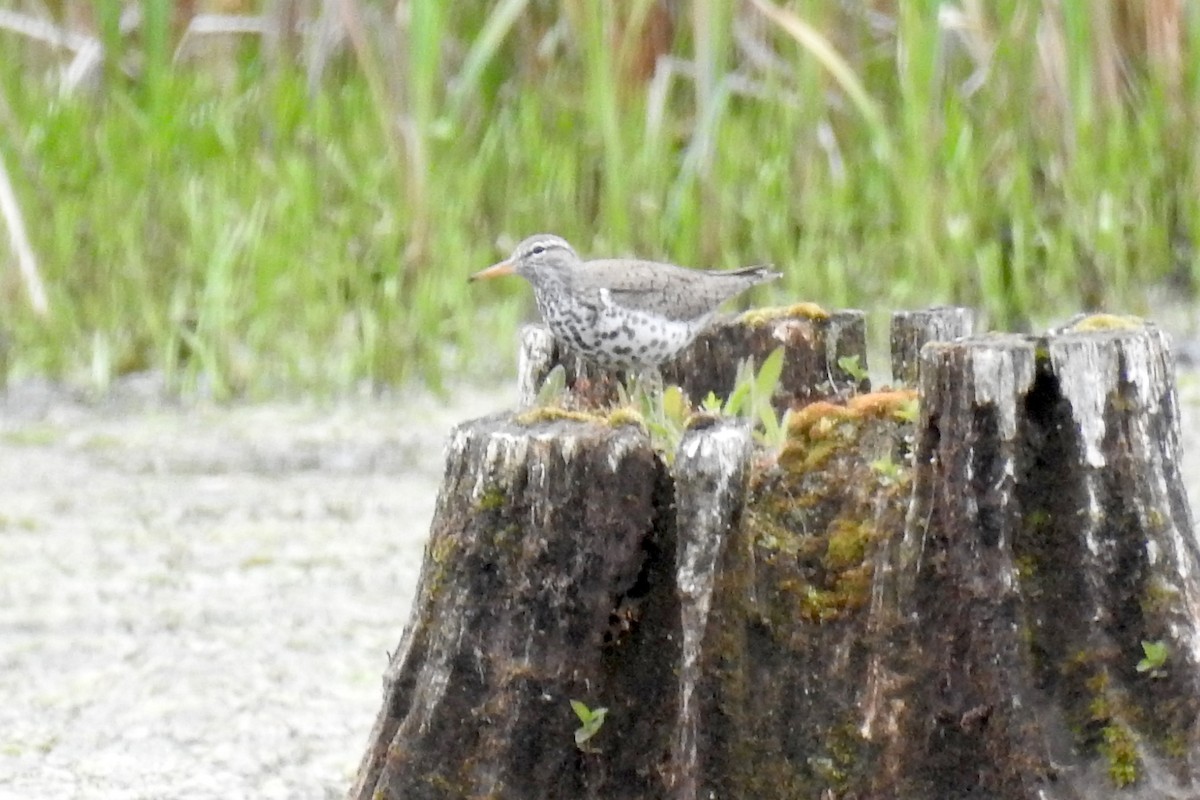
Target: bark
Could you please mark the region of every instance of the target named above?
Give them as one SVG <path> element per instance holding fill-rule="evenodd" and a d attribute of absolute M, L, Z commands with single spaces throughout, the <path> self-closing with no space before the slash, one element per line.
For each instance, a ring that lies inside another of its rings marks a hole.
<path fill-rule="evenodd" d="M 679 659 L 679 611 L 672 587 L 675 556 L 670 482 L 662 463 L 639 428 L 563 420 L 527 428 L 505 417 L 493 417 L 462 425 L 453 434 L 411 622 L 385 676 L 384 702 L 350 797 L 370 798 L 567 797 L 639 798 L 657 796 L 658 768 L 669 753 L 677 703 L 671 670 Z M 608 708 L 608 719 L 583 752 L 572 738 L 579 723 L 568 701 Z"/>
<path fill-rule="evenodd" d="M 974 790 L 993 797 L 1035 798 L 1148 797 L 1196 797 L 1200 661 L 1197 570 L 1200 558 L 1179 472 L 1178 417 L 1166 336 L 1152 327 L 1135 330 L 1059 334 L 1048 338 L 1000 337 L 929 346 L 922 352 L 922 405 L 913 499 L 896 570 L 907 648 L 898 664 L 910 682 L 888 759 L 905 796 L 964 797 Z M 1167 664 L 1139 670 L 1145 642 L 1165 646 Z"/>
<path fill-rule="evenodd" d="M 975 315 L 972 309 L 960 307 L 938 307 L 923 310 L 894 312 L 891 319 L 890 337 L 892 378 L 894 385 L 917 386 L 921 350 L 925 344 L 934 341 L 949 341 L 972 334 L 975 326 Z"/>
<path fill-rule="evenodd" d="M 455 432 L 412 621 L 387 675 L 385 700 L 351 797 L 862 798 L 1200 798 L 1200 555 L 1180 477 L 1178 416 L 1167 339 L 1150 326 L 1032 336 L 989 336 L 926 344 L 920 352 L 920 394 L 902 390 L 814 402 L 792 411 L 782 447 L 766 451 L 735 421 L 702 417 L 682 436 L 670 467 L 638 427 L 613 427 L 607 416 L 565 421 L 540 412 L 471 422 Z M 570 698 L 610 709 L 600 732 L 577 747 Z"/>

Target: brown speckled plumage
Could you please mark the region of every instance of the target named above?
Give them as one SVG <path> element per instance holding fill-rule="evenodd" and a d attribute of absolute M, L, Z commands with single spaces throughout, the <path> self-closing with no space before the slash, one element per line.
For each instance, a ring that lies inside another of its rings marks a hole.
<path fill-rule="evenodd" d="M 720 304 L 754 285 L 780 277 L 763 266 L 726 271 L 691 270 L 670 264 L 634 259 L 607 259 L 582 261 L 566 241 L 552 234 L 537 234 L 520 243 L 510 258 L 472 276 L 472 280 L 517 273 L 532 284 L 541 317 L 557 338 L 573 350 L 603 366 L 643 368 L 654 367 L 688 345 L 709 322 Z"/>

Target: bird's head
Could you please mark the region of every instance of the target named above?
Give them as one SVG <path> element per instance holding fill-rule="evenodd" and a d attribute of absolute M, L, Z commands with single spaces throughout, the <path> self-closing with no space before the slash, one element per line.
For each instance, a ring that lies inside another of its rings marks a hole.
<path fill-rule="evenodd" d="M 471 276 L 470 281 L 483 280 L 515 274 L 525 278 L 536 285 L 549 280 L 560 279 L 579 259 L 573 248 L 563 238 L 550 234 L 536 234 L 525 239 L 517 246 L 509 258 Z"/>

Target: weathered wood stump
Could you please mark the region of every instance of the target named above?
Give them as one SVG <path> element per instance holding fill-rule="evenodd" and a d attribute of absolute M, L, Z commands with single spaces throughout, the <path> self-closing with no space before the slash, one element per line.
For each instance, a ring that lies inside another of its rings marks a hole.
<path fill-rule="evenodd" d="M 889 762 L 905 765 L 898 783 L 911 796 L 959 796 L 972 786 L 994 797 L 1112 797 L 1200 797 L 1200 630 L 1200 554 L 1180 475 L 1178 417 L 1167 338 L 1153 326 L 1136 329 L 1062 334 L 1043 339 L 1013 336 L 931 345 L 922 350 L 922 408 L 912 505 L 895 572 L 903 577 L 899 600 L 910 641 L 903 671 L 910 682 Z"/>
<path fill-rule="evenodd" d="M 919 362 L 919 392 L 893 391 L 811 403 L 793 410 L 778 450 L 753 445 L 749 429 L 734 421 L 700 417 L 667 461 L 638 426 L 614 426 L 621 415 L 555 422 L 537 412 L 470 422 L 455 431 L 412 619 L 386 676 L 384 700 L 352 798 L 570 797 L 575 798 L 989 798 L 1200 797 L 1200 553 L 1178 470 L 1178 419 L 1167 338 L 1148 326 L 1050 335 L 976 337 L 924 345 Z M 570 699 L 608 714 L 577 744 Z"/>
<path fill-rule="evenodd" d="M 675 538 L 670 479 L 645 434 L 635 427 L 564 421 L 526 428 L 502 416 L 460 425 L 448 445 L 447 467 L 409 626 L 387 672 L 385 698 L 351 798 L 578 797 L 651 797 L 659 781 L 656 770 L 669 752 L 677 704 L 671 669 L 679 662 L 678 602 L 674 595 Z M 620 743 L 604 741 L 603 755 L 578 751 L 572 733 L 577 724 L 568 699 L 608 708 L 610 717 L 623 720 Z"/>
<path fill-rule="evenodd" d="M 892 371 L 893 383 L 905 386 L 915 386 L 918 380 L 920 352 L 924 345 L 933 341 L 950 341 L 973 334 L 975 324 L 975 315 L 972 309 L 957 307 L 937 307 L 915 311 L 902 311 L 894 312 L 891 319 L 890 336 Z"/>

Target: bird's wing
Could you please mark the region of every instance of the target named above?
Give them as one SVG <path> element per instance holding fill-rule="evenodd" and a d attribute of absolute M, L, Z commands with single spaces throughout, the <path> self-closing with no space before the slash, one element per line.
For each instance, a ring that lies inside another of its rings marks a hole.
<path fill-rule="evenodd" d="M 659 314 L 673 320 L 697 319 L 715 310 L 724 301 L 756 284 L 775 276 L 765 268 L 753 267 L 729 271 L 708 272 L 688 269 L 670 264 L 649 261 L 608 259 L 585 262 L 580 270 L 580 283 L 592 290 L 607 289 L 611 303 L 628 309 Z"/>

